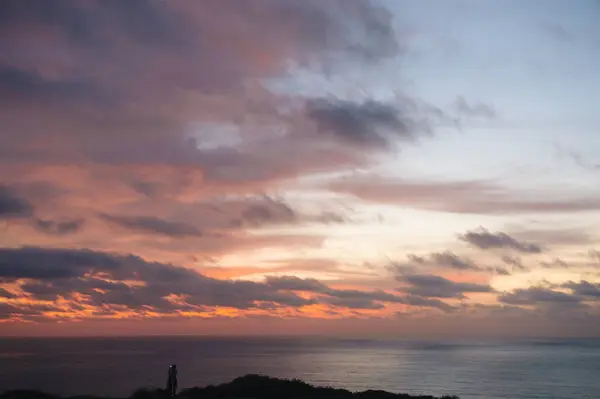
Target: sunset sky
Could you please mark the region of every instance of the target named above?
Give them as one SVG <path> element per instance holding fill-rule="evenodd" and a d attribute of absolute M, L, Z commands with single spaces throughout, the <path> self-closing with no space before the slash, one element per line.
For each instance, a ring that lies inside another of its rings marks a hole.
<path fill-rule="evenodd" d="M 590 1 L 216 0 L 31 0 L 3 0 L 0 5 L 0 335 L 241 334 L 322 334 L 405 337 L 528 336 L 600 336 L 600 24 L 600 2 Z"/>

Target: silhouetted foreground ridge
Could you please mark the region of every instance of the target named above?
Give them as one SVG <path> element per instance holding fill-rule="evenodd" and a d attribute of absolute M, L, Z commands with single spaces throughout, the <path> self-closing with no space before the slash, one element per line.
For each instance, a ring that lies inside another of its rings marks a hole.
<path fill-rule="evenodd" d="M 280 379 L 257 375 L 248 375 L 234 379 L 232 382 L 214 386 L 212 385 L 201 388 L 197 387 L 183 390 L 176 397 L 183 399 L 231 399 L 235 398 L 242 399 L 438 399 L 432 396 L 401 394 L 396 394 L 379 390 L 370 390 L 354 393 L 347 390 L 325 387 L 316 387 L 297 379 L 293 380 Z M 60 399 L 60 397 L 34 391 L 10 391 L 0 395 L 1 399 Z M 131 394 L 130 399 L 163 399 L 169 397 L 163 389 L 140 389 Z M 75 399 L 94 398 L 89 396 L 76 396 L 68 399 Z M 439 399 L 460 399 L 455 396 L 443 396 Z"/>

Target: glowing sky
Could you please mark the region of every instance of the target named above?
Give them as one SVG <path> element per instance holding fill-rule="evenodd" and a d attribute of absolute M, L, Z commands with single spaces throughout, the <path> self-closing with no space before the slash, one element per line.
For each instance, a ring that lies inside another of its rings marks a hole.
<path fill-rule="evenodd" d="M 38 1 L 4 0 L 0 8 L 0 335 L 186 334 L 331 334 L 405 336 L 600 336 L 600 251 L 600 107 L 600 4 L 596 1 L 537 1 L 189 0 L 42 0 Z"/>

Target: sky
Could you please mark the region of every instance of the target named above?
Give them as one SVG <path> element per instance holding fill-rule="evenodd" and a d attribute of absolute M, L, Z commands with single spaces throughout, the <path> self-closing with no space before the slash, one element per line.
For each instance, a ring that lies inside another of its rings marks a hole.
<path fill-rule="evenodd" d="M 245 0 L 33 0 L 4 0 L 0 4 L 0 335 L 238 335 L 301 334 L 402 337 L 469 337 L 600 336 L 600 47 L 600 3 L 591 0 L 561 1 Z"/>

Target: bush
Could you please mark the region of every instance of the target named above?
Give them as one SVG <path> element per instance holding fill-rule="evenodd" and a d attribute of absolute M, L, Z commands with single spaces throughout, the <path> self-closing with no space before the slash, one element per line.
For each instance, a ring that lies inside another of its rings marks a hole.
<path fill-rule="evenodd" d="M 431 396 L 416 396 L 405 394 L 396 394 L 380 390 L 369 390 L 362 392 L 353 393 L 347 390 L 328 387 L 315 387 L 305 382 L 295 379 L 291 380 L 274 378 L 260 375 L 248 375 L 234 379 L 232 382 L 215 386 L 211 385 L 203 388 L 194 388 L 183 390 L 179 396 L 188 399 L 224 399 L 241 398 L 264 399 L 387 399 L 437 399 Z M 439 399 L 459 399 L 452 396 L 446 396 Z"/>
<path fill-rule="evenodd" d="M 54 399 L 59 397 L 45 393 L 33 390 L 14 390 L 12 391 L 8 391 L 0 395 L 0 398 L 5 399 Z"/>
<path fill-rule="evenodd" d="M 133 399 L 164 399 L 171 396 L 167 394 L 166 390 L 162 389 L 151 388 L 145 387 L 147 388 L 141 388 L 135 391 L 130 397 Z"/>
<path fill-rule="evenodd" d="M 328 387 L 316 387 L 297 379 L 290 380 L 273 378 L 260 375 L 247 375 L 235 379 L 229 383 L 199 387 L 182 390 L 177 396 L 183 399 L 232 399 L 236 398 L 259 399 L 438 399 L 434 397 L 403 394 L 396 394 L 380 390 L 370 390 L 354 393 L 347 390 Z M 59 397 L 32 390 L 19 390 L 17 391 L 9 391 L 0 395 L 0 399 L 62 399 Z M 142 388 L 137 390 L 131 395 L 129 399 L 165 399 L 171 397 L 165 389 L 147 388 Z M 444 396 L 439 399 L 460 399 L 455 396 Z M 66 398 L 69 399 L 91 399 L 85 396 Z"/>

